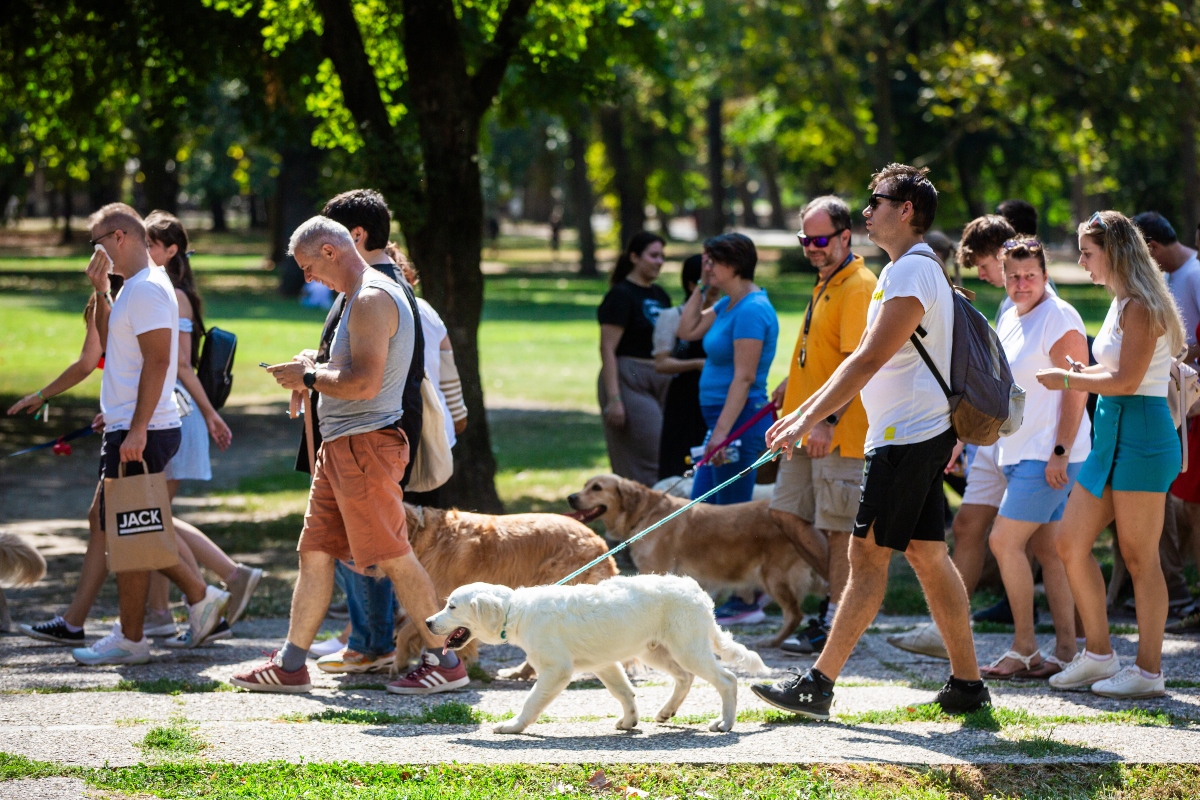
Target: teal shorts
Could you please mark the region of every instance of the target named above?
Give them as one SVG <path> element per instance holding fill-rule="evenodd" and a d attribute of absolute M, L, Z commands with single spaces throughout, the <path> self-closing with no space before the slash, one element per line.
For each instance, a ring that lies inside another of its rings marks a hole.
<path fill-rule="evenodd" d="M 1179 434 L 1171 418 L 1166 399 L 1161 397 L 1135 395 L 1131 396 L 1100 396 L 1093 421 L 1093 448 L 1079 473 L 1077 483 L 1096 497 L 1102 497 L 1105 486 L 1110 484 L 1114 491 L 1166 492 L 1181 470 L 1181 446 Z"/>

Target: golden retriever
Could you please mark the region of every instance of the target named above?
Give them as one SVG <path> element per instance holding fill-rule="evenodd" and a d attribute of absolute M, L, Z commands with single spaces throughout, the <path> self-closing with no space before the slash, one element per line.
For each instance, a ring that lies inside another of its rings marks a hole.
<path fill-rule="evenodd" d="M 432 580 L 440 603 L 455 589 L 468 583 L 487 582 L 516 588 L 554 583 L 608 550 L 604 540 L 581 522 L 558 514 L 534 513 L 506 515 L 490 515 L 406 505 L 408 533 L 413 552 Z M 396 632 L 396 657 L 392 670 L 393 674 L 422 646 L 415 626 L 407 618 Z M 608 558 L 575 579 L 571 583 L 598 583 L 619 573 L 613 558 Z M 525 664 L 513 669 L 500 671 L 500 677 L 522 679 L 532 678 L 532 669 Z M 478 659 L 477 647 L 473 644 L 461 654 L 468 662 Z"/>
<path fill-rule="evenodd" d="M 0 586 L 21 586 L 36 583 L 46 574 L 46 563 L 40 553 L 17 534 L 9 532 L 0 532 Z M 11 632 L 12 624 L 5 595 L 0 587 L 0 632 Z"/>
<path fill-rule="evenodd" d="M 736 715 L 737 679 L 717 661 L 714 650 L 721 659 L 758 676 L 770 673 L 761 658 L 716 626 L 711 598 L 693 579 L 662 574 L 612 578 L 594 586 L 543 586 L 517 589 L 478 582 L 458 588 L 448 597 L 445 608 L 426 621 L 432 633 L 446 636 L 449 649 L 462 648 L 477 639 L 490 645 L 506 641 L 522 648 L 539 676 L 518 716 L 493 728 L 496 733 L 519 733 L 538 719 L 548 704 L 566 688 L 576 670 L 591 671 L 620 702 L 624 713 L 616 724 L 618 730 L 632 730 L 639 722 L 634 691 L 620 662 L 636 658 L 673 676 L 674 692 L 655 717 L 659 723 L 673 718 L 697 675 L 712 684 L 722 698 L 722 715 L 709 726 L 718 733 L 732 730 Z"/>
<path fill-rule="evenodd" d="M 766 500 L 722 506 L 702 503 L 629 547 L 632 559 L 640 572 L 671 573 L 693 577 L 707 590 L 752 588 L 765 590 L 782 608 L 783 626 L 765 643 L 776 648 L 802 621 L 801 602 L 807 592 L 819 590 L 823 583 L 771 518 Z M 610 474 L 590 478 L 583 490 L 568 497 L 571 507 L 583 513 L 583 521 L 598 519 L 605 524 L 610 538 L 623 541 L 684 506 L 688 500 L 657 492 L 638 483 Z"/>

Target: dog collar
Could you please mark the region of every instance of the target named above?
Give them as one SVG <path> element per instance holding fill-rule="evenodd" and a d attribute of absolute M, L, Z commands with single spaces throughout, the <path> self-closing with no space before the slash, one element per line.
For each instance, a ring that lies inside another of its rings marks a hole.
<path fill-rule="evenodd" d="M 500 637 L 502 640 L 506 640 L 506 632 L 508 613 L 508 609 L 506 608 L 504 620 L 502 625 L 502 629 L 500 633 Z"/>

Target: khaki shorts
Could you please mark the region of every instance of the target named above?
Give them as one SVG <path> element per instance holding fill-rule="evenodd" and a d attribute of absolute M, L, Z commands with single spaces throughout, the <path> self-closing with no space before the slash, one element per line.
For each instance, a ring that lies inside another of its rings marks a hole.
<path fill-rule="evenodd" d="M 401 430 L 390 428 L 322 442 L 319 450 L 298 550 L 323 552 L 343 561 L 353 560 L 357 569 L 365 569 L 379 563 L 406 555 L 411 549 L 408 541 L 402 489 L 399 484 L 409 460 L 409 444 Z"/>
<path fill-rule="evenodd" d="M 819 459 L 809 458 L 805 447 L 795 450 L 791 459 L 781 458 L 770 507 L 796 516 L 815 525 L 819 530 L 847 532 L 852 531 L 860 500 L 864 460 L 841 457 L 837 448 L 827 457 Z"/>

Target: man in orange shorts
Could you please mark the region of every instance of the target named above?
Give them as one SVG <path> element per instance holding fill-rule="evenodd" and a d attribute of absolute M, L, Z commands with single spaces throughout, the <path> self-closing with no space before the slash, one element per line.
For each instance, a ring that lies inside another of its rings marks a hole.
<path fill-rule="evenodd" d="M 377 570 L 388 576 L 426 645 L 421 665 L 388 689 L 401 694 L 425 694 L 456 689 L 469 683 L 465 667 L 453 653 L 440 654 L 445 640 L 430 633 L 423 621 L 439 609 L 434 586 L 408 545 L 401 479 L 409 460 L 409 441 L 399 425 L 405 383 L 413 356 L 416 329 L 413 309 L 399 284 L 365 264 L 347 228 L 321 215 L 302 224 L 292 235 L 289 249 L 309 281 L 315 280 L 347 296 L 345 308 L 331 344 L 329 362 L 318 365 L 306 353 L 268 369 L 282 387 L 296 391 L 316 390 L 320 395 L 318 414 L 322 442 L 316 457 L 304 526 L 299 542 L 299 577 L 294 590 L 287 643 L 266 663 L 232 678 L 233 685 L 253 691 L 304 693 L 312 688 L 305 660 L 332 596 L 336 560 L 352 561 L 359 570 Z"/>

